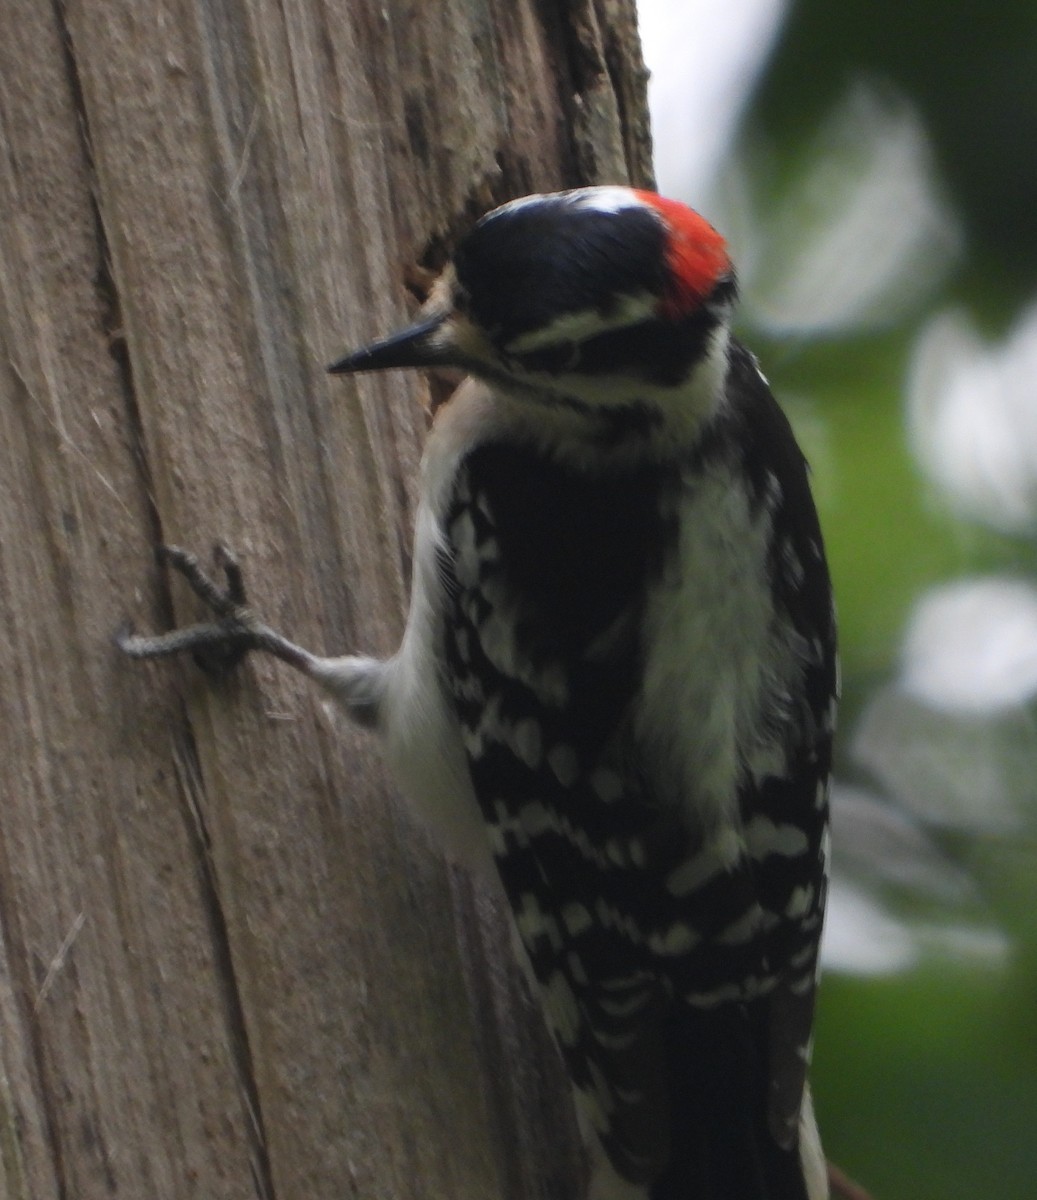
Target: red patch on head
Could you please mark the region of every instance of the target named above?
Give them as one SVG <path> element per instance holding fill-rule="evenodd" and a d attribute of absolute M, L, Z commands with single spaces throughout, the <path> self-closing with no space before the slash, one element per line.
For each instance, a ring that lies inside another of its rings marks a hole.
<path fill-rule="evenodd" d="M 634 195 L 660 213 L 667 227 L 667 260 L 670 272 L 670 283 L 660 302 L 660 313 L 671 319 L 678 319 L 699 307 L 709 295 L 720 278 L 730 271 L 731 266 L 724 239 L 704 218 L 683 203 L 665 198 L 649 191 L 636 190 Z"/>

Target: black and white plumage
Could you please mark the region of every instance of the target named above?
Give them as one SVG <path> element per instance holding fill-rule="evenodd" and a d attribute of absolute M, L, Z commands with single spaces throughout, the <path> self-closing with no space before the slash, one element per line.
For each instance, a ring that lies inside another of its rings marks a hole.
<path fill-rule="evenodd" d="M 736 287 L 722 239 L 692 210 L 642 191 L 599 188 L 519 200 L 488 215 L 463 242 L 416 326 L 335 363 L 336 372 L 453 363 L 473 376 L 438 413 L 424 457 L 410 614 L 401 649 L 392 660 L 318 658 L 285 641 L 228 601 L 219 629 L 222 640 L 273 652 L 325 684 L 357 718 L 380 729 L 400 784 L 466 862 L 495 863 L 598 1156 L 591 1195 L 669 1200 L 817 1200 L 828 1192 L 806 1081 L 826 874 L 827 796 L 837 684 L 831 591 L 804 459 L 753 358 L 727 332 Z M 122 639 L 131 654 L 168 653 L 219 638 L 190 630 L 161 639 Z"/>

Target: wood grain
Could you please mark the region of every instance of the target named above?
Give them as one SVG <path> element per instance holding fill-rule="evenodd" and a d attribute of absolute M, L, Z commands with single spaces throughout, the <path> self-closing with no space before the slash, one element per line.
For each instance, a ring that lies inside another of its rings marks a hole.
<path fill-rule="evenodd" d="M 345 726 L 301 680 L 271 662 L 253 661 L 216 686 L 187 663 L 127 664 L 109 641 L 122 620 L 153 630 L 195 618 L 194 602 L 153 563 L 158 540 L 202 550 L 222 538 L 243 558 L 253 599 L 268 621 L 315 650 L 392 652 L 405 614 L 415 473 L 426 424 L 424 380 L 403 376 L 333 381 L 322 366 L 347 347 L 395 327 L 415 306 L 407 281 L 439 264 L 472 216 L 508 196 L 606 178 L 649 179 L 643 79 L 630 0 L 445 0 L 432 6 L 412 0 L 107 0 L 6 1 L 0 66 L 0 1197 L 16 1200 L 90 1200 L 99 1197 L 295 1200 L 572 1197 L 580 1169 L 565 1092 L 551 1046 L 511 959 L 498 903 L 449 866 L 396 800 L 370 738 Z"/>

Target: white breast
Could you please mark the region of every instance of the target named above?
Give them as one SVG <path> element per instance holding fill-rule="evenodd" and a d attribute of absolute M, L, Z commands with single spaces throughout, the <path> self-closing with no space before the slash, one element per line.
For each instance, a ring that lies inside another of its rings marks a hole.
<path fill-rule="evenodd" d="M 782 772 L 786 756 L 780 730 L 760 715 L 767 710 L 779 711 L 799 666 L 785 633 L 776 620 L 766 565 L 772 519 L 767 504 L 752 511 L 749 494 L 726 465 L 717 464 L 687 479 L 679 500 L 678 541 L 672 565 L 650 596 L 647 613 L 648 651 L 637 710 L 636 733 L 660 797 L 678 795 L 691 826 L 712 833 L 736 820 L 738 789 L 746 774 L 759 778 Z"/>
<path fill-rule="evenodd" d="M 382 726 L 386 757 L 398 786 L 453 860 L 480 871 L 493 869 L 484 822 L 474 795 L 455 710 L 445 691 L 441 657 L 444 596 L 437 560 L 444 544 L 441 524 L 462 454 L 479 440 L 494 415 L 484 388 L 469 381 L 439 414 L 428 441 L 422 465 L 421 496 L 416 523 L 414 549 L 414 571 L 407 624 L 399 650 L 387 664 Z"/>

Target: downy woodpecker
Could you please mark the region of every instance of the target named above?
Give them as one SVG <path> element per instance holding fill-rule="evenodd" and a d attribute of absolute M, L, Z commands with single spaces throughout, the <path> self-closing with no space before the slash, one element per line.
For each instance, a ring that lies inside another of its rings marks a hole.
<path fill-rule="evenodd" d="M 217 588 L 183 550 L 165 554 L 215 610 L 214 621 L 154 638 L 119 635 L 131 656 L 217 651 L 228 662 L 253 649 L 271 652 L 323 685 L 356 720 L 379 731 L 399 783 L 464 861 L 495 865 L 569 1074 L 595 1158 L 591 1196 L 685 1200 L 819 1200 L 828 1186 L 806 1081 L 826 880 L 827 799 L 837 688 L 835 632 L 830 582 L 804 458 L 752 355 L 728 332 L 737 283 L 722 237 L 690 208 L 642 190 L 601 186 L 517 200 L 487 214 L 464 239 L 414 326 L 334 362 L 332 373 L 452 365 L 472 376 L 437 413 L 424 454 L 409 617 L 399 652 L 390 659 L 318 657 L 280 637 L 247 607 L 239 569 L 225 552 L 228 588 Z"/>

